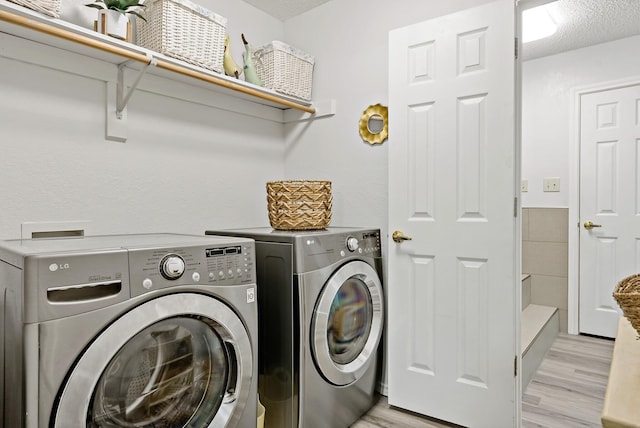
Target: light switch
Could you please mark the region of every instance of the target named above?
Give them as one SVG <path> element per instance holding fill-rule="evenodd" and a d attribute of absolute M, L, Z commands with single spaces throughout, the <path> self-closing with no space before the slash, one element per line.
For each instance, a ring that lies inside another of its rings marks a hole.
<path fill-rule="evenodd" d="M 521 192 L 528 192 L 528 180 L 524 179 L 521 182 Z"/>
<path fill-rule="evenodd" d="M 560 190 L 560 178 L 558 177 L 547 177 L 543 179 L 543 191 L 546 192 L 559 192 Z"/>

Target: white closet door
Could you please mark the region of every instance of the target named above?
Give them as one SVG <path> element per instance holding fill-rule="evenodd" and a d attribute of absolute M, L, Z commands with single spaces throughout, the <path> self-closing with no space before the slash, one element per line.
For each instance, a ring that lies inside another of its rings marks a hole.
<path fill-rule="evenodd" d="M 389 109 L 389 231 L 397 230 L 412 238 L 399 243 L 389 240 L 388 311 L 389 404 L 469 427 L 507 427 L 519 425 L 519 389 L 514 367 L 518 358 L 517 343 L 519 306 L 516 302 L 516 219 L 514 215 L 515 181 L 514 95 L 515 79 L 514 28 L 515 14 L 513 1 L 505 0 L 491 3 L 390 32 Z"/>

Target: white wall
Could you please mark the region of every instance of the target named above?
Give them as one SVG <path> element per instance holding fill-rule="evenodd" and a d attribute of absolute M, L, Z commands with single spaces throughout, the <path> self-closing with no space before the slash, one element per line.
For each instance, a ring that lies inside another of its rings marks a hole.
<path fill-rule="evenodd" d="M 328 179 L 332 181 L 334 198 L 332 224 L 342 226 L 356 226 L 379 227 L 386 231 L 388 202 L 393 195 L 387 195 L 388 179 L 387 174 L 388 145 L 403 143 L 394 139 L 392 123 L 389 139 L 381 145 L 372 146 L 362 141 L 358 129 L 358 123 L 363 111 L 370 105 L 378 103 L 388 106 L 388 31 L 394 29 L 488 2 L 487 0 L 460 0 L 452 3 L 439 0 L 406 0 L 399 2 L 370 2 L 363 0 L 331 1 L 308 12 L 285 22 L 285 35 L 288 42 L 314 55 L 316 62 L 314 72 L 313 99 L 318 100 L 336 99 L 337 113 L 334 117 L 316 120 L 311 126 L 303 123 L 288 126 L 285 171 L 286 176 L 292 178 Z"/>
<path fill-rule="evenodd" d="M 20 238 L 22 222 L 91 221 L 87 233 L 157 232 L 162 231 L 202 234 L 205 229 L 267 225 L 265 182 L 283 177 L 283 124 L 255 118 L 205 105 L 141 90 L 135 92 L 128 106 L 128 139 L 126 143 L 105 141 L 105 82 L 102 76 L 109 75 L 114 78 L 113 65 L 60 51 L 46 50 L 53 63 L 63 60 L 80 73 L 74 74 L 53 70 L 7 54 L 23 41 L 5 35 L 0 42 L 0 164 L 0 239 Z M 208 0 L 200 3 L 229 18 L 229 32 L 240 45 L 240 31 L 265 40 L 282 38 L 283 24 L 245 3 Z M 192 88 L 167 80 L 160 80 L 159 86 L 165 85 L 174 92 L 208 93 L 206 89 Z M 91 73 L 95 71 L 96 77 L 79 75 Z M 37 51 L 36 44 L 28 48 Z"/>
<path fill-rule="evenodd" d="M 574 118 L 570 116 L 571 106 L 571 89 L 602 82 L 614 81 L 633 76 L 640 76 L 640 57 L 637 53 L 640 42 L 640 36 L 633 37 L 525 62 L 523 66 L 522 153 L 522 178 L 528 180 L 528 192 L 522 194 L 522 207 L 569 207 L 569 153 L 571 128 L 574 124 Z M 543 177 L 560 177 L 560 192 L 556 193 L 542 192 Z"/>
<path fill-rule="evenodd" d="M 337 100 L 336 116 L 285 126 L 190 102 L 137 90 L 129 105 L 129 140 L 123 144 L 104 141 L 104 93 L 102 80 L 82 77 L 0 57 L 0 144 L 4 152 L 0 158 L 3 210 L 0 219 L 0 238 L 18 237 L 22 221 L 90 220 L 97 233 L 169 230 L 200 233 L 204 228 L 267 225 L 263 182 L 280 178 L 324 178 L 334 182 L 333 225 L 387 226 L 387 147 L 394 143 L 392 123 L 389 141 L 375 147 L 361 141 L 358 131 L 358 119 L 368 104 L 388 104 L 388 30 L 488 2 L 484 0 L 445 2 L 438 0 L 406 0 L 402 2 L 372 4 L 363 0 L 331 1 L 284 23 L 243 2 L 204 0 L 198 2 L 227 18 L 234 56 L 240 63 L 242 50 L 239 34 L 244 32 L 254 47 L 278 38 L 315 55 L 314 100 Z M 638 74 L 640 59 L 633 49 L 640 41 L 637 37 L 524 63 L 523 178 L 529 179 L 529 192 L 523 195 L 523 207 L 568 207 L 569 90 L 574 87 Z M 542 194 L 541 185 L 544 176 L 560 176 L 562 192 Z M 85 13 L 81 0 L 69 0 Z M 84 65 L 84 57 L 74 59 Z M 533 100 L 540 93 L 544 98 Z"/>
<path fill-rule="evenodd" d="M 20 237 L 20 223 L 29 221 L 91 220 L 92 233 L 129 232 L 167 230 L 200 234 L 206 228 L 268 225 L 265 206 L 264 181 L 282 178 L 329 178 L 334 184 L 333 225 L 376 226 L 387 227 L 387 146 L 393 143 L 393 124 L 389 141 L 375 147 L 361 141 L 358 131 L 358 119 L 368 104 L 387 104 L 388 30 L 488 2 L 484 0 L 462 0 L 455 2 L 415 0 L 376 5 L 360 0 L 332 1 L 283 23 L 242 2 L 202 0 L 198 3 L 228 18 L 234 57 L 240 62 L 242 50 L 239 35 L 243 31 L 255 47 L 273 39 L 284 40 L 315 55 L 314 96 L 316 100 L 336 99 L 336 116 L 284 127 L 284 132 L 281 125 L 138 90 L 128 104 L 129 139 L 123 144 L 104 141 L 104 81 L 60 72 L 1 57 L 0 101 L 1 139 L 5 156 L 0 157 L 3 209 L 0 225 L 0 238 Z M 80 0 L 64 0 L 62 12 L 87 26 L 87 9 Z M 82 65 L 87 59 L 78 56 L 72 60 Z"/>

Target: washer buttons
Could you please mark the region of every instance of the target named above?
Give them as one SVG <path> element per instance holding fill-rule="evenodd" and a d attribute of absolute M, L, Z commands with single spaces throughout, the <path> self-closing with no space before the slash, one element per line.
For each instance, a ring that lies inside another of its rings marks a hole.
<path fill-rule="evenodd" d="M 198 282 L 200 281 L 200 274 L 198 272 L 194 272 L 192 275 L 192 277 L 193 281 Z"/>
<path fill-rule="evenodd" d="M 147 278 L 143 280 L 142 285 L 144 288 L 148 290 L 149 289 L 153 286 L 153 283 L 151 279 Z"/>

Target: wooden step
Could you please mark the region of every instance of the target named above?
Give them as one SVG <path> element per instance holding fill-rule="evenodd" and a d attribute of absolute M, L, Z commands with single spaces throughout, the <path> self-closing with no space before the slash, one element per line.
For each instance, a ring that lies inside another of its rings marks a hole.
<path fill-rule="evenodd" d="M 559 332 L 559 317 L 557 308 L 533 304 L 529 304 L 522 312 L 521 319 L 522 386 L 524 390 L 535 373 L 547 352 L 553 343 Z"/>

